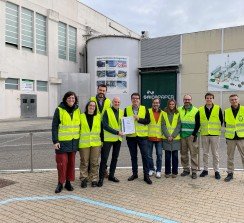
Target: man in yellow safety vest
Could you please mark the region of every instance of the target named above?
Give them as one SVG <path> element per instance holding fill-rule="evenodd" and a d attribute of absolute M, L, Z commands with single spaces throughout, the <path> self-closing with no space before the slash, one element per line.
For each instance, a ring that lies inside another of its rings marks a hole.
<path fill-rule="evenodd" d="M 203 151 L 203 161 L 204 169 L 200 175 L 200 177 L 204 177 L 208 175 L 208 165 L 209 151 L 210 147 L 213 155 L 213 167 L 215 174 L 215 179 L 219 180 L 221 177 L 219 171 L 219 156 L 218 151 L 220 143 L 221 127 L 223 123 L 223 115 L 220 106 L 213 103 L 214 99 L 214 95 L 213 94 L 209 92 L 205 94 L 205 102 L 206 102 L 205 106 L 201 106 L 199 109 L 198 113 L 196 115 L 196 123 L 193 135 L 196 136 L 199 129 L 200 127 L 200 132 L 202 141 Z"/>
<path fill-rule="evenodd" d="M 103 146 L 101 150 L 101 159 L 99 171 L 99 178 L 98 185 L 96 186 L 100 187 L 103 186 L 104 175 L 106 170 L 108 157 L 109 157 L 110 150 L 113 145 L 113 147 L 112 158 L 110 166 L 108 180 L 111 181 L 118 183 L 119 179 L 114 176 L 121 145 L 122 139 L 123 134 L 121 130 L 121 121 L 124 111 L 119 108 L 120 106 L 120 101 L 119 97 L 115 97 L 112 101 L 112 107 L 107 109 L 104 113 L 102 124 L 103 122 L 104 140 Z"/>
<path fill-rule="evenodd" d="M 235 148 L 237 147 L 241 156 L 243 167 L 244 169 L 244 106 L 239 105 L 239 99 L 238 95 L 234 94 L 230 95 L 229 99 L 231 106 L 231 107 L 226 109 L 224 113 L 225 125 L 226 127 L 225 132 L 225 136 L 227 144 L 227 170 L 228 174 L 224 181 L 228 182 L 233 179 L 234 165 L 234 156 Z"/>

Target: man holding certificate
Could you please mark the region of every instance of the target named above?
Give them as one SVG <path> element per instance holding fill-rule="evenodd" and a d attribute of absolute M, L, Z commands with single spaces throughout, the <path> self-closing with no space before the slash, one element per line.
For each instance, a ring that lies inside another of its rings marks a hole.
<path fill-rule="evenodd" d="M 138 171 L 137 146 L 139 146 L 142 158 L 144 177 L 144 181 L 148 184 L 152 184 L 152 182 L 149 177 L 148 155 L 147 148 L 148 129 L 148 125 L 150 122 L 150 116 L 148 111 L 145 106 L 140 105 L 140 95 L 137 93 L 133 93 L 131 96 L 132 105 L 126 107 L 124 112 L 124 116 L 129 118 L 132 117 L 132 125 L 131 125 L 129 120 L 124 121 L 125 126 L 129 126 L 129 130 L 132 130 L 133 122 L 133 118 L 134 120 L 135 132 L 130 134 L 126 134 L 127 145 L 128 145 L 131 157 L 132 167 L 132 173 L 133 173 L 128 179 L 128 181 L 132 181 L 138 178 Z"/>

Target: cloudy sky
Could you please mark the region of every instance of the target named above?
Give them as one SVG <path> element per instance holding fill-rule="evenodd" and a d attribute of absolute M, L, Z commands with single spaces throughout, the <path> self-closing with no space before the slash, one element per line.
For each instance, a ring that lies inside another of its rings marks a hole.
<path fill-rule="evenodd" d="M 184 33 L 234 26 L 244 25 L 244 0 L 162 0 L 79 0 L 99 12 L 140 34 L 142 30 L 147 30 L 151 38 L 156 37 Z"/>

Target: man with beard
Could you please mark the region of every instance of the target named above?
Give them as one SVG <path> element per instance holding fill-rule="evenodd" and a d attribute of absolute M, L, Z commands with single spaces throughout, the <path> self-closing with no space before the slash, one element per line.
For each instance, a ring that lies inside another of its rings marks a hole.
<path fill-rule="evenodd" d="M 186 176 L 190 174 L 189 155 L 189 151 L 190 153 L 191 163 L 192 179 L 196 179 L 197 177 L 197 160 L 198 148 L 194 146 L 193 140 L 194 141 L 197 139 L 192 134 L 195 127 L 195 116 L 198 111 L 198 109 L 192 105 L 192 99 L 191 95 L 187 94 L 183 97 L 183 101 L 184 105 L 178 108 L 179 114 L 180 112 L 181 124 L 181 148 L 180 152 L 181 156 L 181 163 L 183 168 L 183 172 L 181 174 L 182 177 Z"/>
<path fill-rule="evenodd" d="M 91 101 L 95 101 L 97 106 L 97 110 L 98 114 L 101 114 L 101 119 L 106 109 L 107 109 L 111 107 L 111 100 L 108 98 L 106 98 L 107 86 L 104 84 L 99 84 L 97 88 L 97 95 L 90 98 Z M 101 136 L 101 140 L 103 143 L 104 139 L 104 134 L 102 129 L 100 136 Z M 105 177 L 108 178 L 108 174 L 106 169 L 105 173 Z M 103 125 L 101 127 L 103 130 Z M 102 147 L 101 149 L 103 149 Z"/>
<path fill-rule="evenodd" d="M 95 101 L 97 106 L 97 110 L 99 114 L 103 115 L 103 114 L 107 108 L 110 108 L 111 104 L 111 103 L 110 99 L 106 98 L 107 86 L 104 84 L 100 84 L 99 86 L 98 84 L 97 91 L 97 95 L 90 98 L 90 100 Z"/>

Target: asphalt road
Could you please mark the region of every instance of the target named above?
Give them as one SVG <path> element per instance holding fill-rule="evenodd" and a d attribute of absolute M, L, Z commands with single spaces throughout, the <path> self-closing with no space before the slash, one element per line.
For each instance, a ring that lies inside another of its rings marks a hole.
<path fill-rule="evenodd" d="M 29 133 L 22 133 L 20 134 L 12 134 L 0 135 L 0 170 L 16 170 L 31 169 L 31 142 Z M 55 158 L 55 154 L 54 150 L 52 146 L 51 137 L 51 132 L 35 132 L 33 135 L 33 169 L 45 169 L 56 168 Z M 118 162 L 118 167 L 126 167 L 131 166 L 130 156 L 128 148 L 126 144 L 126 140 L 125 139 L 122 145 L 120 154 Z M 219 150 L 220 158 L 220 168 L 226 168 L 226 144 L 224 139 L 222 137 L 221 141 L 221 145 Z M 236 148 L 235 157 L 235 168 L 243 168 L 238 150 Z M 79 153 L 77 153 L 76 158 L 76 166 L 79 167 Z M 212 155 L 210 152 L 209 167 L 212 167 Z M 138 149 L 138 162 L 140 166 L 141 164 L 140 153 Z M 202 167 L 202 149 L 200 149 L 200 163 Z M 164 165 L 164 152 L 163 154 L 163 167 Z"/>

